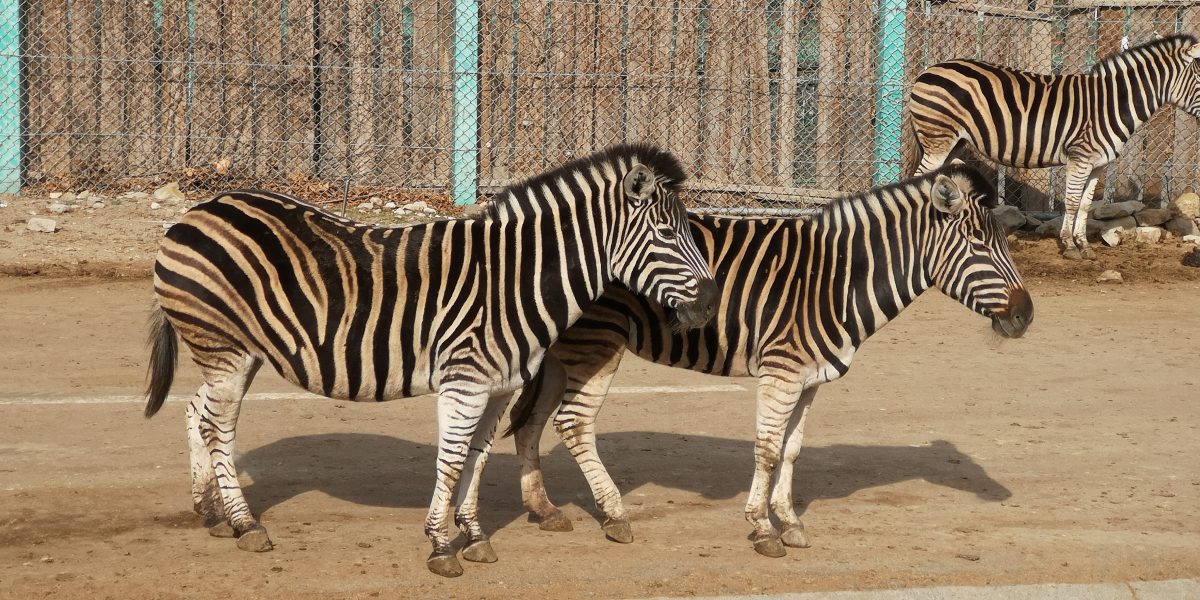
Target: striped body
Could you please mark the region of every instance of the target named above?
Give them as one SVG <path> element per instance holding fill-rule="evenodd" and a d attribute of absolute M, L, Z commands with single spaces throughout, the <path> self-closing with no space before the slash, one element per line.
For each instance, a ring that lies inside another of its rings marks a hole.
<path fill-rule="evenodd" d="M 561 364 L 545 361 L 539 394 L 524 394 L 514 412 L 514 427 L 523 464 L 522 485 L 527 507 L 544 522 L 554 523 L 561 515 L 546 497 L 537 463 L 540 432 L 559 400 L 562 404 L 554 418 L 556 428 L 584 471 L 617 539 L 628 526 L 620 496 L 594 450 L 594 421 L 625 350 L 651 361 L 711 374 L 759 377 L 756 470 L 746 514 L 755 527 L 756 547 L 778 556 L 780 536 L 770 524 L 766 503 L 771 474 L 779 469 L 771 502 L 785 530 L 783 542 L 802 543 L 802 527 L 790 505 L 791 464 L 799 450 L 803 418 L 818 386 L 846 374 L 860 345 L 932 286 L 992 320 L 1001 335 L 1020 336 L 1032 317 L 1032 304 L 1007 251 L 1005 236 L 990 214 L 995 192 L 975 171 L 956 165 L 907 183 L 833 202 L 813 220 L 691 218 L 692 231 L 710 265 L 721 294 L 714 322 L 693 331 L 675 332 L 669 325 L 669 311 L 614 286 L 556 343 L 551 353 Z M 965 198 L 954 215 L 940 210 L 930 198 L 940 181 L 951 181 Z"/>
<path fill-rule="evenodd" d="M 1193 115 L 1200 116 L 1200 69 L 1195 63 L 1200 47 L 1193 36 L 1177 35 L 1150 42 L 1102 60 L 1087 73 L 1058 75 L 1036 74 L 973 60 L 954 60 L 933 65 L 920 74 L 913 85 L 909 105 L 915 137 L 921 154 L 917 175 L 946 163 L 962 144 L 971 146 L 988 159 L 1012 167 L 1033 168 L 1067 165 L 1067 210 L 1061 242 L 1067 257 L 1093 256 L 1086 244 L 1085 219 L 1099 169 L 1116 159 L 1136 130 L 1164 105 L 1173 104 Z"/>
<path fill-rule="evenodd" d="M 474 482 L 483 470 L 496 422 L 511 393 L 537 371 L 546 350 L 611 283 L 621 282 L 678 309 L 682 326 L 695 326 L 710 317 L 714 284 L 684 223 L 685 214 L 674 189 L 685 178 L 673 156 L 649 146 L 619 146 L 569 164 L 506 190 L 483 219 L 442 221 L 406 227 L 380 227 L 353 222 L 283 195 L 254 191 L 227 192 L 192 208 L 167 232 L 155 264 L 155 289 L 162 317 L 156 322 L 148 416 L 156 412 L 169 388 L 171 371 L 166 368 L 176 331 L 189 348 L 206 381 L 188 409 L 195 508 L 215 527 L 227 520 L 242 547 L 267 550 L 270 541 L 242 498 L 232 458 L 232 444 L 240 402 L 260 364 L 266 362 L 292 383 L 328 397 L 374 402 L 432 392 L 438 393 L 439 429 L 438 480 L 425 529 L 435 549 L 428 566 L 443 576 L 462 573 L 447 536 L 451 497 L 460 475 Z M 471 541 L 465 556 L 472 560 L 495 559 L 476 517 L 477 495 L 460 494 L 455 519 Z"/>

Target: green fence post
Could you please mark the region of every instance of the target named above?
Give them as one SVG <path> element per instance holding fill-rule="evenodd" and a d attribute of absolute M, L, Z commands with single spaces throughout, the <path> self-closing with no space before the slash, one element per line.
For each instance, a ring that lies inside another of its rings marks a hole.
<path fill-rule="evenodd" d="M 0 0 L 0 193 L 19 193 L 21 186 L 21 76 L 19 0 Z"/>
<path fill-rule="evenodd" d="M 452 119 L 451 184 L 452 197 L 456 205 L 468 205 L 476 202 L 478 192 L 479 130 L 479 75 L 478 71 L 479 49 L 479 13 L 478 0 L 455 0 L 454 12 L 453 53 L 453 96 Z"/>
<path fill-rule="evenodd" d="M 879 0 L 879 38 L 877 54 L 877 72 L 878 88 L 876 102 L 874 155 L 874 185 L 881 185 L 897 181 L 900 175 L 901 149 L 901 121 L 903 105 L 903 87 L 907 0 Z"/>

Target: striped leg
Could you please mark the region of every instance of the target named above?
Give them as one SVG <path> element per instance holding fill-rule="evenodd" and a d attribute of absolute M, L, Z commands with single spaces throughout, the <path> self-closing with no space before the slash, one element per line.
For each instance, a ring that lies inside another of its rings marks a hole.
<path fill-rule="evenodd" d="M 1086 231 L 1088 214 L 1097 181 L 1099 169 L 1092 167 L 1090 163 L 1073 161 L 1068 164 L 1065 194 L 1066 198 L 1063 223 L 1060 232 L 1059 245 L 1063 258 L 1070 260 L 1086 259 L 1095 261 L 1095 253 L 1088 245 Z"/>
<path fill-rule="evenodd" d="M 566 373 L 560 361 L 552 353 L 548 353 L 541 366 L 541 387 L 532 413 L 527 422 L 514 432 L 517 451 L 521 467 L 521 487 L 523 504 L 543 531 L 571 531 L 573 527 L 571 522 L 558 507 L 551 502 L 546 492 L 540 462 L 540 440 L 549 417 L 561 404 L 566 390 Z"/>
<path fill-rule="evenodd" d="M 447 577 L 455 577 L 461 575 L 463 571 L 450 543 L 449 531 L 451 506 L 455 490 L 466 464 L 471 442 L 489 406 L 489 396 L 486 389 L 469 389 L 444 387 L 439 392 L 437 404 L 438 416 L 438 436 L 437 473 L 434 491 L 425 525 L 425 532 L 434 549 L 427 560 L 427 566 L 432 573 Z"/>
<path fill-rule="evenodd" d="M 207 452 L 224 507 L 224 513 L 238 540 L 239 549 L 258 552 L 271 550 L 272 545 L 266 531 L 252 514 L 242 494 L 234 461 L 234 443 L 241 402 L 261 363 L 259 359 L 247 354 L 222 354 L 216 355 L 196 352 L 196 362 L 201 368 L 205 384 L 197 395 L 203 399 L 196 416 L 198 436 Z M 221 530 L 219 526 L 213 533 L 219 535 Z"/>
<path fill-rule="evenodd" d="M 783 557 L 786 553 L 778 532 L 771 523 L 768 505 L 771 476 L 780 464 L 784 436 L 802 390 L 802 385 L 796 381 L 794 373 L 760 373 L 758 389 L 756 420 L 755 471 L 744 515 L 753 526 L 752 541 L 757 552 L 767 557 Z"/>
<path fill-rule="evenodd" d="M 469 541 L 463 549 L 463 558 L 469 561 L 489 563 L 496 562 L 497 557 L 478 520 L 478 499 L 480 480 L 488 458 L 499 418 L 511 400 L 512 393 L 492 398 L 480 420 L 471 441 L 469 452 L 462 477 L 464 482 L 458 486 L 458 498 L 455 513 L 455 522 Z"/>
<path fill-rule="evenodd" d="M 601 527 L 608 538 L 619 543 L 631 543 L 633 539 L 630 523 L 618 488 L 606 470 L 596 450 L 595 421 L 622 358 L 621 350 L 607 354 L 594 346 L 587 348 L 603 361 L 591 366 L 596 369 L 587 381 L 581 382 L 574 378 L 593 369 L 576 371 L 575 366 L 571 366 L 568 390 L 554 419 L 555 428 L 564 444 L 582 469 L 590 487 L 598 507 L 607 517 Z"/>
<path fill-rule="evenodd" d="M 785 439 L 783 456 L 776 473 L 770 502 L 773 512 L 781 523 L 782 531 L 781 539 L 786 546 L 804 548 L 810 547 L 810 542 L 802 522 L 795 512 L 792 498 L 793 478 L 793 467 L 801 449 L 806 419 L 818 386 L 807 387 L 801 394 L 799 404 L 790 417 Z"/>
<path fill-rule="evenodd" d="M 193 508 L 196 513 L 204 518 L 204 525 L 210 529 L 210 533 L 218 537 L 234 537 L 233 531 L 226 520 L 224 505 L 209 452 L 201 433 L 200 416 L 207 399 L 207 384 L 203 384 L 186 408 L 186 423 L 189 445 L 192 479 Z"/>

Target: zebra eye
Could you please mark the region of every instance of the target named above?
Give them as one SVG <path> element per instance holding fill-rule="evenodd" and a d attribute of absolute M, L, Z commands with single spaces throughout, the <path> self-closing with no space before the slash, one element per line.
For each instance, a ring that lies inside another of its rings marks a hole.
<path fill-rule="evenodd" d="M 663 228 L 659 230 L 660 236 L 667 240 L 672 240 L 676 239 L 677 235 L 676 231 L 671 228 Z"/>

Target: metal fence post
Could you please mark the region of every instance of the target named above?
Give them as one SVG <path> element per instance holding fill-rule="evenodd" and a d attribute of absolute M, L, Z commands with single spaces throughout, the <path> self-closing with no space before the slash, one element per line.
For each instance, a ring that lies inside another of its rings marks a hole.
<path fill-rule="evenodd" d="M 21 40 L 19 6 L 19 0 L 0 0 L 0 193 L 19 193 L 21 186 L 21 67 L 20 44 Z"/>
<path fill-rule="evenodd" d="M 453 201 L 458 205 L 475 204 L 478 192 L 479 130 L 479 72 L 479 11 L 478 0 L 455 0 L 453 42 L 453 89 L 451 175 L 451 190 Z"/>
<path fill-rule="evenodd" d="M 877 49 L 877 72 L 878 88 L 876 100 L 874 155 L 874 185 L 880 185 L 898 181 L 900 174 L 901 148 L 901 121 L 903 106 L 903 88 L 907 0 L 879 0 L 879 39 Z"/>

